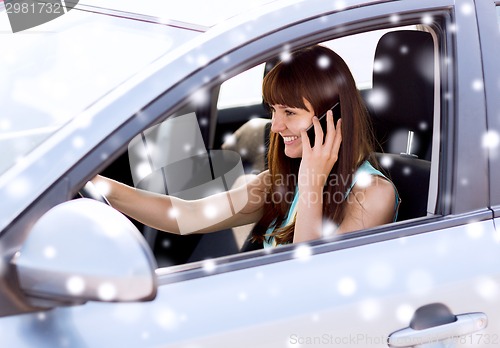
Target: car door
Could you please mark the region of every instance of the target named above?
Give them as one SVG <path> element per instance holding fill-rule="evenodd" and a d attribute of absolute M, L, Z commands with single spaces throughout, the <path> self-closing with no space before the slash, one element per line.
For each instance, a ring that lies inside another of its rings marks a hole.
<path fill-rule="evenodd" d="M 435 44 L 437 75 L 431 76 L 437 81 L 429 196 L 426 216 L 386 225 L 342 237 L 330 236 L 318 241 L 281 247 L 268 252 L 261 250 L 157 270 L 159 287 L 156 299 L 152 302 L 128 304 L 90 302 L 82 306 L 60 307 L 51 310 L 0 319 L 2 338 L 16 346 L 28 346 L 35 343 L 48 346 L 104 346 L 235 347 L 302 347 L 327 345 L 385 347 L 391 334 L 392 344 L 413 345 L 447 339 L 456 346 L 485 346 L 498 344 L 500 327 L 498 234 L 495 230 L 489 201 L 488 158 L 479 140 L 486 131 L 485 92 L 481 86 L 482 70 L 478 28 L 473 0 L 408 1 L 363 3 L 354 1 L 338 3 L 334 8 L 321 1 L 311 1 L 298 6 L 290 5 L 252 20 L 258 32 L 251 32 L 247 23 L 227 25 L 231 30 L 198 42 L 213 60 L 169 89 L 142 109 L 140 115 L 116 130 L 65 176 L 72 182 L 80 183 L 103 167 L 98 160 L 105 149 L 120 150 L 132 137 L 181 105 L 181 101 L 200 89 L 217 88 L 225 78 L 262 63 L 283 51 L 284 46 L 298 47 L 366 31 L 406 25 L 422 25 L 432 32 Z M 228 38 L 248 29 L 246 40 L 238 38 L 234 47 L 221 55 L 217 54 Z M 443 313 L 442 308 L 444 304 L 452 314 Z M 411 325 L 413 329 L 393 334 Z M 200 53 L 197 46 L 190 53 Z"/>

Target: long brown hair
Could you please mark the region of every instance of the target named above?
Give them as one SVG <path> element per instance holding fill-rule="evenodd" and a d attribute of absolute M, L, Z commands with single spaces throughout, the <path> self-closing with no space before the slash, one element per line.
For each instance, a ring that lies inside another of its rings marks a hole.
<path fill-rule="evenodd" d="M 373 163 L 373 136 L 367 112 L 349 68 L 341 57 L 326 47 L 316 45 L 292 52 L 290 58 L 276 65 L 265 77 L 263 83 L 263 100 L 268 105 L 284 105 L 295 108 L 307 109 L 304 98 L 312 105 L 314 114 L 319 116 L 339 101 L 342 115 L 342 139 L 337 162 L 333 167 L 323 191 L 323 217 L 339 224 L 343 221 L 346 203 L 345 194 L 352 183 L 352 177 L 356 169 L 368 158 Z M 301 159 L 290 158 L 285 155 L 283 139 L 277 133 L 271 133 L 268 154 L 269 171 L 272 183 L 264 204 L 264 215 L 252 232 L 253 241 L 262 241 L 269 226 L 276 226 L 273 234 L 278 244 L 292 243 L 295 223 L 283 228 L 279 228 L 285 219 L 293 200 L 282 198 L 293 197 L 297 186 L 297 177 Z"/>

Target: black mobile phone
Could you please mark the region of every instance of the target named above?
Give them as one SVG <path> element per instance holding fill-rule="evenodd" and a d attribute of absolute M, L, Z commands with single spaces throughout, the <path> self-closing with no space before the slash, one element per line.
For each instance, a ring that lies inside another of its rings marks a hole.
<path fill-rule="evenodd" d="M 336 125 L 337 121 L 339 120 L 341 116 L 340 109 L 340 103 L 338 102 L 328 110 L 333 110 L 331 111 L 333 112 L 334 124 Z M 314 126 L 312 123 L 306 130 L 309 138 L 311 147 L 315 146 L 314 145 L 315 139 L 315 135 Z M 323 131 L 324 137 L 325 139 L 327 128 L 327 120 L 326 116 L 328 109 L 327 111 L 318 118 Z"/>

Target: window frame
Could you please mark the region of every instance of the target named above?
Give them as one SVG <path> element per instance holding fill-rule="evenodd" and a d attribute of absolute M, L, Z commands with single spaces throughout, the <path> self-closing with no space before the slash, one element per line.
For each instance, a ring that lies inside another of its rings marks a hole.
<path fill-rule="evenodd" d="M 489 1 L 481 1 L 475 2 L 475 8 L 477 15 L 477 21 L 480 34 L 479 38 L 481 46 L 481 57 L 484 68 L 483 78 L 484 82 L 484 90 L 486 102 L 486 110 L 488 122 L 488 132 L 494 136 L 500 134 L 500 121 L 499 117 L 500 109 L 500 101 L 497 96 L 500 92 L 500 70 L 498 64 L 498 58 L 500 55 L 500 1 L 491 0 Z M 493 211 L 494 217 L 500 217 L 500 185 L 496 179 L 500 176 L 500 161 L 497 147 L 488 150 L 489 162 L 490 206 Z"/>
<path fill-rule="evenodd" d="M 456 106 L 454 100 L 449 100 L 443 97 L 448 93 L 455 95 L 457 70 L 457 65 L 441 63 L 439 67 L 441 72 L 440 109 L 441 121 L 445 121 L 440 130 L 442 147 L 437 165 L 443 170 L 433 175 L 438 175 L 440 183 L 437 188 L 436 206 L 437 212 L 435 216 L 421 218 L 389 224 L 375 228 L 352 233 L 348 236 L 337 237 L 330 239 L 326 238 L 307 243 L 312 249 L 314 254 L 336 251 L 364 245 L 438 230 L 462 225 L 470 221 L 486 220 L 491 218 L 491 213 L 482 208 L 478 211 L 468 210 L 458 216 L 453 215 L 453 202 L 445 198 L 453 189 L 453 171 L 447 171 L 442 168 L 456 168 L 455 158 L 456 152 L 454 145 L 457 136 L 456 131 L 455 115 Z M 256 251 L 217 259 L 217 273 L 222 273 L 236 269 L 283 261 L 292 258 L 295 250 L 294 244 L 267 251 Z M 438 48 L 440 56 L 455 53 L 456 35 L 446 29 L 450 27 L 454 18 L 450 8 L 435 9 L 432 14 L 442 16 L 442 21 L 436 24 L 433 28 L 441 43 Z M 173 273 L 168 270 L 159 270 L 159 274 L 164 275 L 159 282 L 163 284 L 200 277 L 206 276 L 201 263 L 181 266 Z M 326 37 L 331 38 L 331 34 L 327 31 L 317 35 L 317 40 L 308 40 L 309 45 L 313 41 L 320 41 Z M 404 21 L 411 22 L 416 18 L 414 13 L 403 14 Z M 279 53 L 280 47 L 276 47 L 273 51 L 269 51 L 267 59 Z M 238 74 L 242 71 L 241 66 L 233 72 L 226 75 L 230 76 Z M 297 40 L 294 47 L 306 45 L 302 40 Z M 245 267 L 237 263 L 244 261 Z M 366 18 L 364 24 L 369 28 Z M 362 30 L 358 27 L 354 32 Z M 346 32 L 345 26 L 343 32 L 344 36 Z"/>

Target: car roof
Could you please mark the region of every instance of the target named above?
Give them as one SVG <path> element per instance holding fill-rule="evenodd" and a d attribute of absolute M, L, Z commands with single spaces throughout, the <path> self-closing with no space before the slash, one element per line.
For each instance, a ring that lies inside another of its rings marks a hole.
<path fill-rule="evenodd" d="M 209 1 L 203 0 L 175 1 L 140 0 L 80 0 L 79 5 L 91 6 L 106 9 L 131 13 L 141 15 L 158 17 L 165 20 L 173 20 L 206 27 L 211 27 L 218 23 L 236 15 L 272 2 L 276 2 L 278 0 L 247 0 L 243 1 L 225 0 L 213 0 Z"/>

